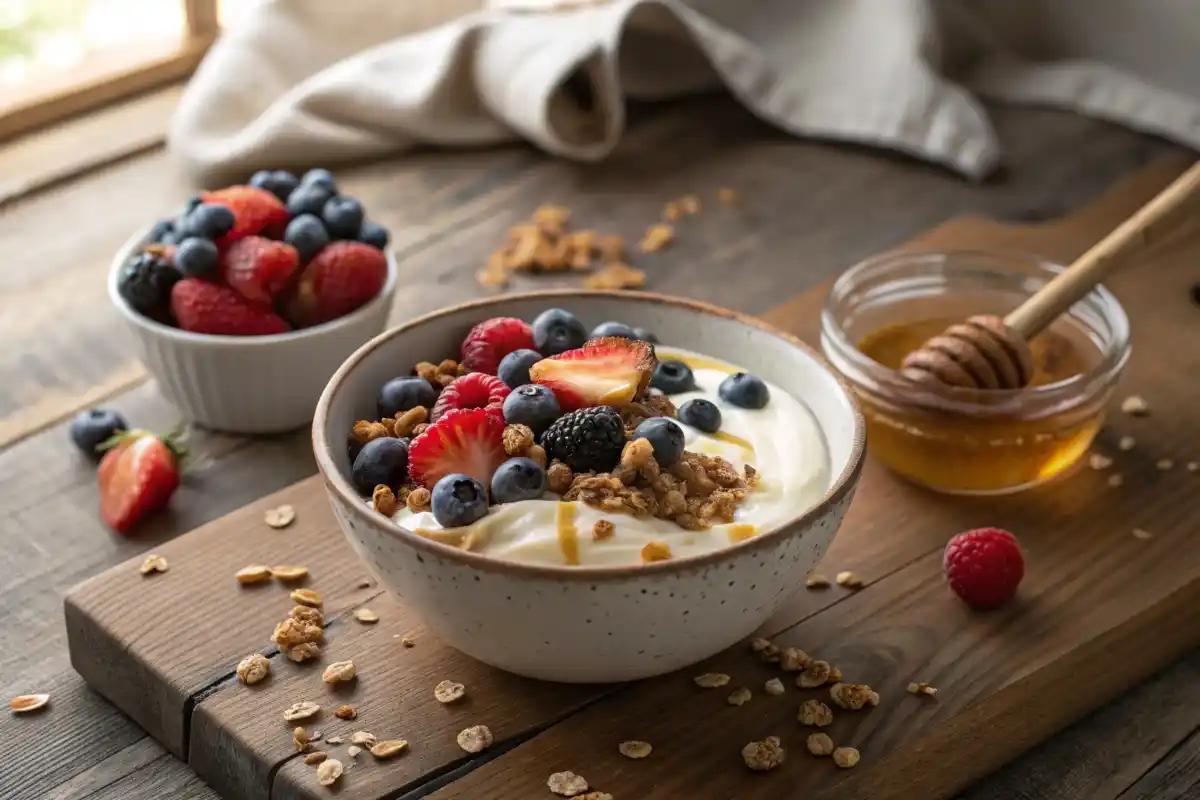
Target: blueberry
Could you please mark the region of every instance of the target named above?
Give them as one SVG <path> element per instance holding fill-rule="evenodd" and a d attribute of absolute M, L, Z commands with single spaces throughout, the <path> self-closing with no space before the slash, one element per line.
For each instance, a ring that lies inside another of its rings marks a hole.
<path fill-rule="evenodd" d="M 703 399 L 693 399 L 686 402 L 679 408 L 677 413 L 680 421 L 706 433 L 716 433 L 721 427 L 721 413 L 719 408 L 710 401 Z"/>
<path fill-rule="evenodd" d="M 431 409 L 437 399 L 438 393 L 428 381 L 422 378 L 405 376 L 392 379 L 382 386 L 377 397 L 377 410 L 379 417 L 392 417 L 398 413 L 420 406 Z"/>
<path fill-rule="evenodd" d="M 323 207 L 321 215 L 329 232 L 333 238 L 342 239 L 356 239 L 362 227 L 364 219 L 364 211 L 362 205 L 357 199 L 346 196 L 335 196 L 326 201 Z"/>
<path fill-rule="evenodd" d="M 320 216 L 325 203 L 334 196 L 334 192 L 322 185 L 310 185 L 302 183 L 299 187 L 290 194 L 286 202 L 288 211 L 294 216 L 298 216 L 302 214 L 311 214 Z"/>
<path fill-rule="evenodd" d="M 370 440 L 363 446 L 354 460 L 352 470 L 352 480 L 359 493 L 365 496 L 370 496 L 377 485 L 386 485 L 396 490 L 408 479 L 408 453 L 407 440 L 387 437 Z"/>
<path fill-rule="evenodd" d="M 270 191 L 269 187 L 271 183 L 271 170 L 259 170 L 254 173 L 248 181 L 248 185 L 252 187 L 263 189 Z"/>
<path fill-rule="evenodd" d="M 506 460 L 494 473 L 491 480 L 492 499 L 496 503 L 508 503 L 541 498 L 546 489 L 547 479 L 545 470 L 536 462 L 528 458 L 519 457 Z"/>
<path fill-rule="evenodd" d="M 357 236 L 358 240 L 381 250 L 385 249 L 388 243 L 390 236 L 389 231 L 381 225 L 375 222 L 368 220 L 364 220 Z"/>
<path fill-rule="evenodd" d="M 600 324 L 593 329 L 589 337 L 590 339 L 594 339 L 606 337 L 617 337 L 629 339 L 635 339 L 634 329 L 624 323 L 613 321 L 608 321 Z"/>
<path fill-rule="evenodd" d="M 254 187 L 263 189 L 270 192 L 282 201 L 286 201 L 290 194 L 299 184 L 299 179 L 293 174 L 287 171 L 281 170 L 270 171 L 261 169 L 250 178 L 249 185 Z"/>
<path fill-rule="evenodd" d="M 651 378 L 650 386 L 659 390 L 668 395 L 686 392 L 696 388 L 693 372 L 686 363 L 676 360 L 665 360 L 658 363 Z"/>
<path fill-rule="evenodd" d="M 292 219 L 285 230 L 284 241 L 296 249 L 302 262 L 306 262 L 310 260 L 331 241 L 323 223 L 315 214 L 301 214 Z"/>
<path fill-rule="evenodd" d="M 648 440 L 653 447 L 655 459 L 660 467 L 667 468 L 678 462 L 682 455 L 685 445 L 685 434 L 679 426 L 666 417 L 654 417 L 645 420 L 636 427 L 632 435 L 633 440 L 644 438 Z"/>
<path fill-rule="evenodd" d="M 718 396 L 723 400 L 733 405 L 749 409 L 761 409 L 768 403 L 770 395 L 767 385 L 759 377 L 743 372 L 738 372 L 727 377 L 721 382 L 718 388 Z"/>
<path fill-rule="evenodd" d="M 199 195 L 193 195 L 186 201 L 183 213 L 185 216 L 191 213 L 192 211 L 203 203 L 203 198 Z"/>
<path fill-rule="evenodd" d="M 235 217 L 233 212 L 226 206 L 219 204 L 212 204 L 204 203 L 191 210 L 184 219 L 180 233 L 185 237 L 192 236 L 213 240 L 217 239 L 231 231 L 235 224 Z"/>
<path fill-rule="evenodd" d="M 542 312 L 534 321 L 532 325 L 535 349 L 545 356 L 550 356 L 581 347 L 588 340 L 588 334 L 582 323 L 571 312 L 556 308 Z"/>
<path fill-rule="evenodd" d="M 659 344 L 660 342 L 658 337 L 653 332 L 641 327 L 633 327 L 633 338 L 653 344 Z"/>
<path fill-rule="evenodd" d="M 110 409 L 97 408 L 81 412 L 74 417 L 69 424 L 68 430 L 71 440 L 80 451 L 89 457 L 97 458 L 101 455 L 96 448 L 108 440 L 117 433 L 129 429 L 125 419 L 118 413 Z"/>
<path fill-rule="evenodd" d="M 435 520 L 445 528 L 460 527 L 474 522 L 486 515 L 488 510 L 487 490 L 479 481 L 465 474 L 455 473 L 444 476 L 436 483 L 432 491 L 431 506 Z"/>
<path fill-rule="evenodd" d="M 561 414 L 559 404 L 555 395 L 549 388 L 536 384 L 526 384 L 514 389 L 504 401 L 502 409 L 505 422 L 509 424 L 523 424 L 529 427 L 538 436 L 551 425 Z"/>
<path fill-rule="evenodd" d="M 216 272 L 219 259 L 218 247 L 211 240 L 195 237 L 189 237 L 179 244 L 175 254 L 174 261 L 177 268 L 186 276 L 199 278 L 210 277 Z"/>
<path fill-rule="evenodd" d="M 167 260 L 148 252 L 142 252 L 136 256 L 123 267 L 118 277 L 118 291 L 122 298 L 134 309 L 142 314 L 151 315 L 163 308 L 168 302 L 172 286 L 183 277 L 178 270 Z"/>
<path fill-rule="evenodd" d="M 150 243 L 155 243 L 159 244 L 164 243 L 167 238 L 172 236 L 175 232 L 175 221 L 170 219 L 165 219 L 157 221 L 149 233 L 147 241 Z"/>
<path fill-rule="evenodd" d="M 320 186 L 326 189 L 331 196 L 338 193 L 338 189 L 333 175 L 329 170 L 317 168 L 307 171 L 303 176 L 301 180 L 301 186 Z"/>
<path fill-rule="evenodd" d="M 506 385 L 513 389 L 530 383 L 530 367 L 542 359 L 541 354 L 536 351 L 528 349 L 520 349 L 512 352 L 503 357 L 498 366 L 497 375 Z"/>

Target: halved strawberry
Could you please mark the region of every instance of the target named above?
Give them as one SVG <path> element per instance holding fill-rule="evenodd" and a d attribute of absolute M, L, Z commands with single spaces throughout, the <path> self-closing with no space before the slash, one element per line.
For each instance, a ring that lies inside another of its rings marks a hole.
<path fill-rule="evenodd" d="M 180 483 L 179 462 L 182 450 L 172 434 L 161 438 L 143 430 L 131 430 L 116 437 L 104 445 L 107 449 L 98 467 L 98 476 L 101 516 L 106 525 L 118 532 L 126 532 L 145 516 L 166 505 Z"/>
<path fill-rule="evenodd" d="M 452 473 L 464 473 L 478 480 L 485 486 L 490 485 L 492 474 L 507 458 L 503 445 L 504 421 L 497 409 L 472 408 L 449 410 L 409 444 L 408 466 L 410 478 L 431 491 L 440 478 Z"/>
<path fill-rule="evenodd" d="M 618 337 L 606 337 L 589 341 L 582 347 L 537 362 L 529 369 L 532 382 L 549 387 L 555 394 L 563 413 L 585 407 L 604 405 L 620 407 L 629 404 L 646 391 L 656 365 L 656 359 L 652 346 L 646 342 Z"/>

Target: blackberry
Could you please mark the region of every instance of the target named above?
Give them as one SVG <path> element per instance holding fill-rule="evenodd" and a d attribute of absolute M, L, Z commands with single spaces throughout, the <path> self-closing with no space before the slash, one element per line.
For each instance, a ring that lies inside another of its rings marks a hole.
<path fill-rule="evenodd" d="M 596 406 L 577 410 L 560 417 L 542 435 L 541 443 L 549 457 L 561 460 L 577 472 L 608 472 L 617 466 L 626 440 L 623 421 L 617 409 L 607 406 Z"/>
<path fill-rule="evenodd" d="M 169 261 L 151 252 L 143 251 L 128 262 L 122 267 L 118 281 L 118 291 L 130 306 L 141 313 L 149 315 L 161 309 L 168 303 L 172 287 L 182 278 L 181 273 Z"/>

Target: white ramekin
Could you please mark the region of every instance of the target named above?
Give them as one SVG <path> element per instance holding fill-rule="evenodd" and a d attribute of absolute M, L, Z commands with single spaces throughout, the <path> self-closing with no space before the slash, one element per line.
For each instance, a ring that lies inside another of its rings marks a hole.
<path fill-rule="evenodd" d="M 160 390 L 185 419 L 216 431 L 243 434 L 267 434 L 294 430 L 310 424 L 320 395 L 335 370 L 361 345 L 381 332 L 386 326 L 397 282 L 397 266 L 392 252 L 387 252 L 388 275 L 381 293 L 364 306 L 343 317 L 321 325 L 282 334 L 248 337 L 223 336 L 193 333 L 159 323 L 132 309 L 117 290 L 120 269 L 148 237 L 148 228 L 134 236 L 119 250 L 111 265 L 108 283 L 109 298 L 135 335 L 143 364 L 157 382 Z"/>

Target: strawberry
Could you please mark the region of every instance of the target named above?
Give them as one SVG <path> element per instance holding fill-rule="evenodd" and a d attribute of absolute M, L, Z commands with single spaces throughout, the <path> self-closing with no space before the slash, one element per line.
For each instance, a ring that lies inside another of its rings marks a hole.
<path fill-rule="evenodd" d="M 585 407 L 602 405 L 617 406 L 627 405 L 646 391 L 657 362 L 652 347 L 646 342 L 618 337 L 605 337 L 587 342 L 582 348 L 571 350 L 537 362 L 529 369 L 532 382 L 550 388 L 555 394 L 563 413 Z"/>
<path fill-rule="evenodd" d="M 180 483 L 179 461 L 184 453 L 171 436 L 161 438 L 147 431 L 136 429 L 114 437 L 102 447 L 108 448 L 98 467 L 98 478 L 101 516 L 104 523 L 117 532 L 126 532 L 148 514 L 165 506 Z"/>
<path fill-rule="evenodd" d="M 299 265 L 299 254 L 291 245 L 257 236 L 249 236 L 234 243 L 225 251 L 221 266 L 225 281 L 247 299 L 254 302 L 269 304 L 286 286 Z"/>
<path fill-rule="evenodd" d="M 345 315 L 360 307 L 378 294 L 386 281 L 388 267 L 384 253 L 369 245 L 352 241 L 337 241 L 323 247 L 303 269 L 294 285 L 284 296 L 283 305 L 284 313 L 297 327 L 306 327 L 326 322 Z"/>
<path fill-rule="evenodd" d="M 197 333 L 239 336 L 250 336 L 282 333 L 291 330 L 290 326 L 268 306 L 255 305 L 231 288 L 195 278 L 184 278 L 173 285 L 171 292 L 171 311 L 180 328 Z"/>
<path fill-rule="evenodd" d="M 410 442 L 408 457 L 409 476 L 415 482 L 431 490 L 440 478 L 453 473 L 465 473 L 488 487 L 493 473 L 507 458 L 502 442 L 504 426 L 502 415 L 494 409 L 475 408 L 450 410 Z"/>
<path fill-rule="evenodd" d="M 259 235 L 280 237 L 290 218 L 286 206 L 270 192 L 256 187 L 237 185 L 202 194 L 203 202 L 221 204 L 233 211 L 235 219 L 234 228 L 228 233 L 216 240 L 216 244 L 223 250 L 237 241 L 251 235 Z"/>
<path fill-rule="evenodd" d="M 957 534 L 948 543 L 943 555 L 943 567 L 949 585 L 962 600 L 978 609 L 993 609 L 1007 603 L 1015 594 L 1024 574 L 1024 559 L 1016 539 L 1011 532 L 995 528 L 981 528 Z"/>
<path fill-rule="evenodd" d="M 442 390 L 430 414 L 430 419 L 435 422 L 451 409 L 488 408 L 500 412 L 505 399 L 512 390 L 497 377 L 476 372 L 457 378 Z"/>
<path fill-rule="evenodd" d="M 521 319 L 508 317 L 499 317 L 486 320 L 474 326 L 461 344 L 461 362 L 468 370 L 495 375 L 502 358 L 515 350 L 526 349 L 534 349 L 533 333 L 531 327 Z"/>

